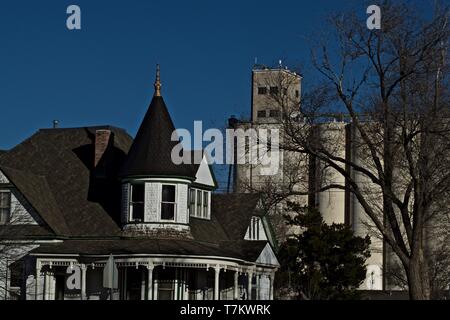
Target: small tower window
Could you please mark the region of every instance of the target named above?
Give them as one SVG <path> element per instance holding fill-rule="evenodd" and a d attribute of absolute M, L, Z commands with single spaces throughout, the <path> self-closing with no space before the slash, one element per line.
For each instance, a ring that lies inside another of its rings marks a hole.
<path fill-rule="evenodd" d="M 270 94 L 273 95 L 278 95 L 279 91 L 279 88 L 275 86 L 274 87 L 270 87 Z"/>
<path fill-rule="evenodd" d="M 263 95 L 267 94 L 267 88 L 265 87 L 258 87 L 258 93 L 259 95 Z"/>
<path fill-rule="evenodd" d="M 257 117 L 260 118 L 265 118 L 266 116 L 266 110 L 259 110 L 257 113 Z"/>
<path fill-rule="evenodd" d="M 0 190 L 0 224 L 5 224 L 9 222 L 11 210 L 11 195 L 10 191 L 6 191 Z"/>
<path fill-rule="evenodd" d="M 280 115 L 280 111 L 275 109 L 271 110 L 270 111 L 270 117 L 278 118 Z"/>
<path fill-rule="evenodd" d="M 130 215 L 130 220 L 136 222 L 140 222 L 144 221 L 144 210 L 145 188 L 145 184 L 134 184 L 132 185 L 131 186 L 131 192 Z"/>
<path fill-rule="evenodd" d="M 174 185 L 163 185 L 162 188 L 161 214 L 161 220 L 174 220 L 175 218 L 175 209 L 176 205 L 175 196 L 176 192 L 175 187 Z"/>

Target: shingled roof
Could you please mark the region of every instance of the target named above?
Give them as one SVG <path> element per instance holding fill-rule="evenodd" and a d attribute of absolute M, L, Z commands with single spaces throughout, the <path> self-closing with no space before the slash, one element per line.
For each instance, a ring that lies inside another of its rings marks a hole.
<path fill-rule="evenodd" d="M 134 176 L 173 176 L 186 177 L 191 179 L 195 178 L 195 173 L 190 165 L 180 164 L 181 165 L 174 164 L 171 158 L 172 149 L 180 142 L 171 140 L 172 133 L 176 130 L 163 99 L 161 96 L 154 96 L 134 140 L 121 171 L 121 176 L 127 177 Z"/>
<path fill-rule="evenodd" d="M 192 255 L 196 256 L 225 257 L 250 261 L 255 261 L 268 242 L 262 241 L 256 241 L 249 243 L 233 243 L 233 246 L 228 242 L 216 244 L 185 240 L 178 240 L 166 241 L 158 239 L 129 239 L 127 240 L 67 240 L 59 244 L 55 244 L 43 245 L 33 250 L 33 254 L 65 254 L 70 255 L 75 252 L 81 256 L 119 254 L 123 255 L 144 254 Z"/>
<path fill-rule="evenodd" d="M 59 236 L 88 236 L 103 237 L 120 236 L 121 230 L 117 223 L 120 219 L 120 184 L 116 177 L 121 164 L 132 142 L 132 138 L 122 129 L 108 126 L 59 129 L 42 129 L 0 157 L 0 168 L 7 176 L 13 185 L 21 192 L 47 224 L 49 228 Z M 93 173 L 95 132 L 100 129 L 109 129 L 113 134 L 114 142 L 110 153 L 114 159 L 111 164 L 109 179 L 96 179 Z"/>

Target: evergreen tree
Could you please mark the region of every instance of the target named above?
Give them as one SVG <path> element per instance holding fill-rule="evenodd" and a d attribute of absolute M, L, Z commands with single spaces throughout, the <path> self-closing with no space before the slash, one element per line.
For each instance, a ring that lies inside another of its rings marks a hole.
<path fill-rule="evenodd" d="M 365 261 L 370 255 L 369 249 L 370 241 L 369 235 L 364 238 L 355 236 L 350 228 L 343 224 L 325 224 L 319 212 L 314 209 L 303 208 L 290 204 L 290 212 L 295 212 L 295 214 L 286 215 L 287 223 L 292 226 L 300 227 L 302 232 L 288 239 L 280 248 L 279 256 L 282 267 L 281 268 L 282 277 L 298 295 L 298 299 L 358 299 L 357 289 L 366 276 L 366 270 Z"/>

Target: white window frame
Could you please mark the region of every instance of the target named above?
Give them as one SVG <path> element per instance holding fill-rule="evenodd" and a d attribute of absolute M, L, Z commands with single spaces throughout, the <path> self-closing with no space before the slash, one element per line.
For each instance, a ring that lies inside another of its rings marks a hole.
<path fill-rule="evenodd" d="M 196 188 L 189 188 L 189 212 L 190 216 L 203 219 L 210 219 L 211 213 L 211 192 L 207 190 L 204 190 Z M 193 192 L 195 197 L 193 204 L 192 202 L 191 192 Z M 207 202 L 205 207 L 205 194 L 207 194 Z M 201 196 L 199 197 L 199 191 Z M 191 210 L 193 206 L 194 210 Z"/>
<path fill-rule="evenodd" d="M 189 208 L 189 215 L 191 216 L 195 216 L 196 210 L 196 201 L 197 189 L 193 188 L 189 188 L 189 198 L 188 202 Z M 193 198 L 193 202 L 192 201 Z M 192 196 L 193 194 L 193 197 Z"/>
<path fill-rule="evenodd" d="M 5 221 L 1 221 L 0 219 L 0 225 L 5 225 L 9 222 L 10 222 L 11 217 L 12 199 L 12 194 L 11 190 L 6 189 L 2 189 L 1 191 L 0 189 L 0 193 L 4 193 L 9 195 L 9 206 L 4 206 L 0 208 L 1 209 L 9 209 L 9 211 L 7 214 Z"/>
<path fill-rule="evenodd" d="M 141 223 L 145 222 L 145 194 L 146 184 L 144 183 L 130 183 L 128 186 L 128 197 L 129 217 L 129 221 L 132 222 L 137 223 Z M 144 213 L 142 220 L 135 220 L 133 216 L 134 203 L 133 200 L 132 196 L 133 190 L 133 186 L 135 186 L 136 185 L 143 185 L 144 189 L 143 209 L 144 210 L 143 215 Z"/>
<path fill-rule="evenodd" d="M 161 185 L 161 190 L 160 194 L 161 198 L 160 197 L 159 214 L 159 220 L 163 222 L 172 222 L 177 221 L 177 207 L 178 191 L 177 184 L 163 183 Z M 174 215 L 173 219 L 162 219 L 162 204 L 165 203 L 170 203 L 174 204 Z M 174 199 L 176 200 L 173 202 L 162 201 L 163 187 L 165 186 L 174 186 L 175 190 Z"/>

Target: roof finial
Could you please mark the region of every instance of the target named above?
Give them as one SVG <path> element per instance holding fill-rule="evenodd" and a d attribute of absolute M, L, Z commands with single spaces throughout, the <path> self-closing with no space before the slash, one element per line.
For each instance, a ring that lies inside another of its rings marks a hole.
<path fill-rule="evenodd" d="M 157 64 L 156 75 L 156 79 L 154 85 L 155 90 L 154 95 L 160 97 L 161 95 L 161 89 L 160 72 L 160 68 L 159 64 Z"/>

